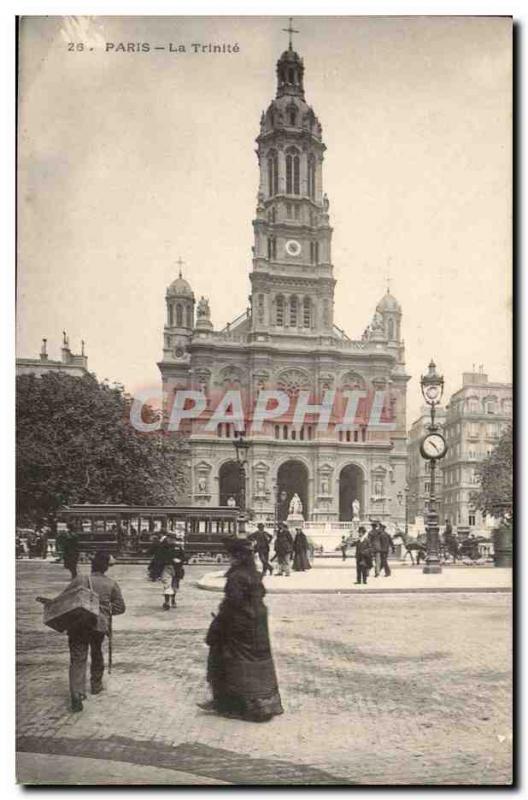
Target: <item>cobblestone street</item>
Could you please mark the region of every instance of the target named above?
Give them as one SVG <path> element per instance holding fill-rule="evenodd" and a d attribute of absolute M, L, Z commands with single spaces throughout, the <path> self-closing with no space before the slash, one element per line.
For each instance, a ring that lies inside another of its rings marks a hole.
<path fill-rule="evenodd" d="M 128 613 L 114 620 L 114 667 L 102 695 L 87 698 L 83 714 L 71 714 L 68 702 L 68 651 L 66 637 L 44 627 L 36 594 L 55 595 L 66 585 L 67 573 L 60 564 L 24 561 L 17 564 L 18 751 L 23 752 L 25 767 L 19 778 L 28 779 L 29 752 L 63 757 L 61 761 L 89 758 L 108 765 L 107 782 L 123 773 L 123 764 L 131 764 L 130 782 L 157 781 L 153 768 L 160 768 L 160 782 L 186 783 L 180 772 L 191 776 L 188 783 L 379 784 L 503 784 L 511 781 L 511 594 L 502 593 L 480 594 L 322 595 L 280 594 L 267 596 L 271 637 L 285 714 L 261 725 L 221 718 L 199 710 L 195 704 L 206 697 L 204 635 L 222 595 L 197 589 L 192 583 L 215 567 L 189 567 L 174 611 L 162 612 L 160 585 L 149 583 L 144 566 L 117 566 L 109 573 L 121 583 Z M 80 772 L 72 765 L 70 782 L 86 781 L 89 766 Z M 64 780 L 64 769 L 57 769 L 58 780 Z"/>

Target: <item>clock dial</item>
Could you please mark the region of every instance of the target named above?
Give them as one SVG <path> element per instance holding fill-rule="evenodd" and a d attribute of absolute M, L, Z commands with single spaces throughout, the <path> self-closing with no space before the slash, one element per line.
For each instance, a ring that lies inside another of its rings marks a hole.
<path fill-rule="evenodd" d="M 428 399 L 433 402 L 437 400 L 439 395 L 440 390 L 438 386 L 432 385 L 428 387 L 427 387 L 425 391 L 425 393 Z"/>
<path fill-rule="evenodd" d="M 301 247 L 300 243 L 296 240 L 287 240 L 285 247 L 287 253 L 291 256 L 298 256 L 301 251 Z"/>
<path fill-rule="evenodd" d="M 421 449 L 422 454 L 425 458 L 432 459 L 442 458 L 445 454 L 447 450 L 445 439 L 441 434 L 435 433 L 430 433 L 422 440 Z"/>

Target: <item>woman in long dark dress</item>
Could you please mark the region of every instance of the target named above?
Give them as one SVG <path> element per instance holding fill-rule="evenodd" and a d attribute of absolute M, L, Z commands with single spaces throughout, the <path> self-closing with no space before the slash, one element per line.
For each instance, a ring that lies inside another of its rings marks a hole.
<path fill-rule="evenodd" d="M 308 556 L 309 544 L 307 538 L 302 529 L 297 528 L 293 546 L 294 548 L 294 558 L 292 567 L 294 571 L 304 571 L 312 568 Z"/>
<path fill-rule="evenodd" d="M 213 701 L 198 705 L 207 710 L 214 710 L 221 714 L 255 722 L 266 721 L 283 712 L 270 645 L 266 607 L 263 601 L 265 591 L 260 574 L 256 568 L 251 544 L 245 540 L 226 540 L 225 544 L 231 556 L 231 566 L 226 575 L 225 596 L 207 634 L 206 642 L 210 647 L 207 668 L 207 679 L 212 689 Z"/>

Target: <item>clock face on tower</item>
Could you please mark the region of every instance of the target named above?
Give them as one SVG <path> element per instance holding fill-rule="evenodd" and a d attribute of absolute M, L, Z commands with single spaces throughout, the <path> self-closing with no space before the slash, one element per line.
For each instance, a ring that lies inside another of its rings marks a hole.
<path fill-rule="evenodd" d="M 297 240 L 291 239 L 286 242 L 285 248 L 288 255 L 296 257 L 296 256 L 300 255 L 301 251 L 301 245 Z"/>

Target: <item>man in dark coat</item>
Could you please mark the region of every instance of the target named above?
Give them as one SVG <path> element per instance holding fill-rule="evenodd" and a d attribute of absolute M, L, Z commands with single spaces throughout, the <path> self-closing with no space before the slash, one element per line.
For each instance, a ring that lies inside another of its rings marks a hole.
<path fill-rule="evenodd" d="M 374 577 L 378 577 L 380 573 L 381 563 L 381 555 L 380 530 L 379 523 L 374 520 L 371 524 L 371 529 L 368 534 L 370 548 L 374 561 L 374 571 L 375 569 Z"/>
<path fill-rule="evenodd" d="M 256 554 L 257 553 L 262 564 L 262 575 L 265 576 L 268 570 L 271 576 L 274 570 L 269 561 L 270 543 L 272 540 L 272 535 L 265 531 L 263 523 L 258 523 L 257 527 L 257 531 L 247 537 L 254 545 Z"/>
<path fill-rule="evenodd" d="M 385 577 L 391 576 L 391 572 L 388 561 L 389 546 L 391 550 L 393 554 L 395 550 L 392 538 L 386 530 L 386 526 L 382 524 L 380 526 L 379 540 L 380 550 L 380 569 L 384 568 Z"/>
<path fill-rule="evenodd" d="M 279 567 L 277 575 L 281 575 L 290 576 L 290 558 L 293 551 L 293 539 L 286 525 L 281 523 L 277 532 L 274 549 L 275 549 L 275 554 L 272 560 L 277 558 Z"/>
<path fill-rule="evenodd" d="M 77 567 L 80 555 L 80 545 L 78 535 L 71 526 L 70 526 L 62 541 L 62 551 L 64 568 L 70 571 L 72 580 L 77 577 Z"/>
<path fill-rule="evenodd" d="M 358 530 L 360 537 L 356 543 L 356 569 L 357 577 L 356 584 L 367 584 L 367 577 L 372 565 L 372 557 L 369 537 L 364 526 L 360 526 Z"/>

